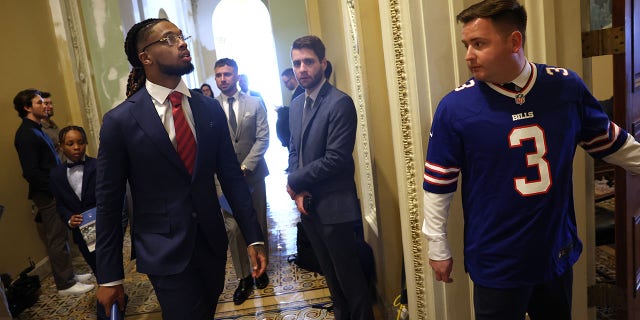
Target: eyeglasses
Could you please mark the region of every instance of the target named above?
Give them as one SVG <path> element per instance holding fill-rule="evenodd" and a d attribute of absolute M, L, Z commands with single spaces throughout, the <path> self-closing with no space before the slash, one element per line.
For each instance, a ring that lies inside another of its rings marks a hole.
<path fill-rule="evenodd" d="M 144 51 L 149 47 L 153 45 L 161 42 L 165 42 L 169 46 L 177 45 L 180 41 L 185 41 L 185 42 L 191 38 L 191 36 L 186 36 L 186 37 L 182 34 L 177 35 L 175 34 L 170 34 L 158 40 L 152 42 L 143 47 L 140 52 Z"/>

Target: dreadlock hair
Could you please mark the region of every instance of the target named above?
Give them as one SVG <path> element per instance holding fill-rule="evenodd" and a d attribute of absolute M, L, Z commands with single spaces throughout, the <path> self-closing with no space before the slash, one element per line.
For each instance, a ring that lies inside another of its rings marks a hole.
<path fill-rule="evenodd" d="M 125 52 L 128 60 L 132 67 L 129 76 L 127 84 L 126 93 L 127 98 L 132 95 L 143 87 L 146 80 L 146 75 L 144 71 L 143 65 L 139 58 L 138 44 L 145 40 L 149 34 L 149 30 L 158 23 L 164 21 L 168 21 L 167 19 L 159 18 L 151 18 L 137 23 L 128 31 L 124 45 Z"/>
<path fill-rule="evenodd" d="M 69 125 L 61 129 L 59 133 L 59 142 L 61 145 L 64 144 L 65 139 L 68 132 L 71 131 L 78 131 L 81 135 L 81 136 L 84 141 L 84 143 L 88 145 L 87 135 L 86 135 L 85 131 L 82 127 L 73 125 Z"/>

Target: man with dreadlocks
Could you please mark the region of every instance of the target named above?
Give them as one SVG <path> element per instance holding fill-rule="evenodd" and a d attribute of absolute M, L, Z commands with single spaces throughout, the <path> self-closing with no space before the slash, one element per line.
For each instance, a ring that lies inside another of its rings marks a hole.
<path fill-rule="evenodd" d="M 121 309 L 124 304 L 121 210 L 128 181 L 130 185 L 133 206 L 132 237 L 137 258 L 137 270 L 148 275 L 159 301 L 165 319 L 213 319 L 218 298 L 223 288 L 226 262 L 227 238 L 213 179 L 216 174 L 247 242 L 253 277 L 259 277 L 266 269 L 267 259 L 263 248 L 264 240 L 251 203 L 251 196 L 235 156 L 225 114 L 218 102 L 188 89 L 181 77 L 194 69 L 183 32 L 167 19 L 148 19 L 133 26 L 128 32 L 125 43 L 125 51 L 132 68 L 127 89 L 127 99 L 104 116 L 98 155 L 96 196 L 97 200 L 97 279 L 100 286 L 97 292 L 98 301 L 108 310 L 117 301 Z"/>

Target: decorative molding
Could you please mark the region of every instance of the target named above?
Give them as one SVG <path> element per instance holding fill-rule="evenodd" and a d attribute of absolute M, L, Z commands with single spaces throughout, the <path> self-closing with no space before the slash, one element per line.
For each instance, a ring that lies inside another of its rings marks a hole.
<path fill-rule="evenodd" d="M 393 59 L 395 66 L 395 74 L 388 76 L 395 77 L 396 90 L 391 92 L 395 92 L 398 96 L 390 98 L 396 100 L 399 115 L 402 147 L 402 155 L 395 155 L 401 159 L 404 166 L 404 176 L 398 176 L 399 181 L 406 181 L 405 190 L 406 194 L 402 195 L 400 201 L 406 201 L 409 232 L 410 230 L 410 243 L 404 245 L 405 249 L 408 245 L 411 251 L 410 256 L 411 265 L 405 266 L 413 271 L 406 273 L 414 276 L 406 281 L 411 282 L 416 291 L 408 294 L 413 295 L 414 305 L 410 306 L 411 318 L 427 319 L 424 272 L 423 243 L 421 228 L 421 217 L 418 192 L 419 188 L 416 182 L 417 171 L 416 162 L 417 157 L 416 150 L 420 150 L 419 142 L 414 141 L 413 128 L 421 125 L 413 122 L 408 89 L 407 56 L 401 9 L 400 0 L 389 0 L 387 7 L 390 20 L 393 49 Z"/>
<path fill-rule="evenodd" d="M 357 110 L 359 130 L 357 149 L 360 178 L 361 194 L 363 206 L 364 219 L 378 237 L 379 234 L 377 222 L 377 210 L 373 174 L 373 170 L 371 162 L 371 149 L 369 143 L 369 136 L 367 110 L 365 99 L 365 87 L 363 83 L 363 75 L 361 61 L 361 57 L 359 51 L 359 34 L 357 14 L 355 4 L 355 0 L 346 0 L 345 5 L 346 9 L 347 29 L 346 39 L 348 60 L 352 63 L 349 65 L 351 77 L 352 96 Z"/>
<path fill-rule="evenodd" d="M 94 139 L 93 144 L 98 147 L 99 141 L 100 119 L 97 103 L 97 99 L 94 91 L 93 80 L 87 48 L 84 38 L 84 30 L 81 15 L 81 9 L 78 1 L 66 1 L 60 0 L 60 7 L 63 12 L 64 20 L 66 35 L 70 42 L 70 51 L 69 53 L 72 65 L 80 107 L 83 112 L 83 117 L 86 117 L 86 127 L 90 136 Z"/>

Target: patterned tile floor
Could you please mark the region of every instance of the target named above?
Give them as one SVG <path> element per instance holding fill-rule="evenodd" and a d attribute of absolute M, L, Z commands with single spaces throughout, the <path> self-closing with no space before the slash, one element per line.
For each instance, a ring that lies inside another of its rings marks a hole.
<path fill-rule="evenodd" d="M 610 284 L 615 285 L 616 274 L 615 269 L 615 249 L 614 247 L 606 245 L 596 247 L 595 251 L 596 255 L 596 284 Z M 611 306 L 598 306 L 596 309 L 596 320 L 616 320 L 616 309 Z"/>
<path fill-rule="evenodd" d="M 314 319 L 333 320 L 333 313 L 327 310 L 326 306 L 330 305 L 329 293 L 323 276 L 298 268 L 286 259 L 296 252 L 296 224 L 299 215 L 285 191 L 286 179 L 284 172 L 286 165 L 286 149 L 273 140 L 271 149 L 267 154 L 271 175 L 267 178 L 269 209 L 269 240 L 271 245 L 269 274 L 270 282 L 268 287 L 262 290 L 256 289 L 242 305 L 235 306 L 231 300 L 238 281 L 234 273 L 230 257 L 228 259 L 225 289 L 220 298 L 215 319 L 230 319 L 247 320 L 252 319 L 269 320 L 284 319 L 288 320 L 301 319 L 310 320 Z M 85 295 L 63 297 L 57 296 L 51 276 L 42 280 L 42 293 L 37 304 L 23 312 L 18 319 L 24 320 L 57 319 L 72 320 L 95 319 L 95 289 Z M 146 275 L 136 272 L 135 263 L 129 262 L 125 267 L 126 274 L 125 287 L 130 299 L 126 312 L 127 319 L 141 320 L 146 319 L 161 319 L 160 309 L 155 295 Z M 79 257 L 77 271 L 89 271 Z M 125 257 L 129 256 L 126 251 L 129 246 L 125 245 Z"/>

